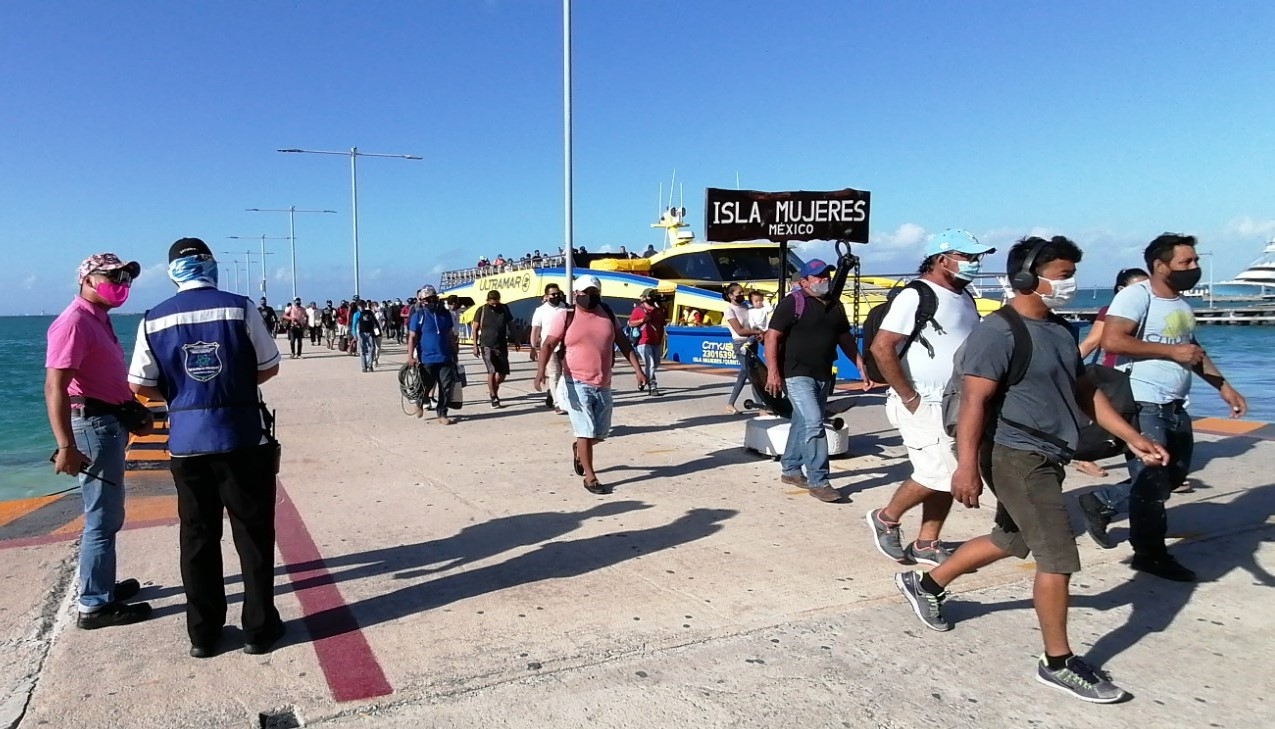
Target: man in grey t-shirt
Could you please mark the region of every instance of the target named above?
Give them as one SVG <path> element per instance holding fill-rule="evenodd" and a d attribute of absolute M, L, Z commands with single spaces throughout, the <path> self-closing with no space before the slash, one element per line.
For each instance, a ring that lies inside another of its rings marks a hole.
<path fill-rule="evenodd" d="M 1081 499 L 1092 534 L 1102 547 L 1115 546 L 1105 536 L 1106 525 L 1124 503 L 1128 502 L 1133 568 L 1171 580 L 1190 582 L 1197 576 L 1168 553 L 1166 544 L 1167 522 L 1165 503 L 1173 489 L 1184 483 L 1189 472 L 1193 448 L 1193 435 L 1190 417 L 1185 408 L 1193 371 L 1217 389 L 1236 419 L 1247 411 L 1246 400 L 1228 383 L 1195 339 L 1195 319 L 1190 306 L 1179 295 L 1198 284 L 1200 273 L 1195 237 L 1166 233 L 1153 240 L 1143 254 L 1152 278 L 1119 291 L 1108 309 L 1101 344 L 1103 350 L 1118 355 L 1117 368 L 1127 369 L 1138 413 L 1136 425 L 1143 435 L 1165 445 L 1171 458 L 1163 467 L 1151 467 L 1134 458 L 1128 462 L 1130 483 L 1100 489 Z"/>
<path fill-rule="evenodd" d="M 951 478 L 953 499 L 976 509 L 985 479 L 998 500 L 992 533 L 965 542 L 941 564 L 928 572 L 899 573 L 895 584 L 925 626 L 937 630 L 951 629 L 941 612 L 946 587 L 958 577 L 1005 558 L 1035 556 L 1036 570 L 1033 598 L 1045 650 L 1037 666 L 1037 680 L 1089 702 L 1112 704 L 1128 696 L 1071 650 L 1066 628 L 1070 576 L 1081 567 L 1062 492 L 1063 466 L 1078 441 L 1078 415 L 1082 411 L 1148 461 L 1159 464 L 1168 454 L 1126 423 L 1082 371 L 1076 342 L 1067 324 L 1051 315 L 1051 310 L 1066 305 L 1074 293 L 1076 264 L 1083 254 L 1073 242 L 1060 236 L 1047 240 L 1032 237 L 1018 242 L 1009 252 L 1007 266 L 1016 294 L 1005 311 L 993 314 L 974 328 L 957 360 L 961 383 L 961 401 L 956 433 L 957 467 Z M 1009 382 L 1015 341 L 1009 323 L 1022 323 L 1031 342 L 1031 360 L 1021 381 Z"/>

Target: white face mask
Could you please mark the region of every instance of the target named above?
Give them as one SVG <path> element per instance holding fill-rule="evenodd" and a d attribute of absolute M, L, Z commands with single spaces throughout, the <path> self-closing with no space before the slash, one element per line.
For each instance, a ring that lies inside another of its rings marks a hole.
<path fill-rule="evenodd" d="M 1054 280 L 1041 278 L 1042 281 L 1049 283 L 1052 292 L 1048 294 L 1040 293 L 1041 300 L 1049 309 L 1054 310 L 1065 307 L 1073 300 L 1077 290 L 1077 284 L 1074 278 L 1070 279 Z"/>

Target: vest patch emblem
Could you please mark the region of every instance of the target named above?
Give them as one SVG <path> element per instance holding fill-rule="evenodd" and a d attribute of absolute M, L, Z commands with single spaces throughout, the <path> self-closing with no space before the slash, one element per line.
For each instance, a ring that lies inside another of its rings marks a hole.
<path fill-rule="evenodd" d="M 219 355 L 220 343 L 196 342 L 198 343 L 183 345 L 182 348 L 185 352 L 184 367 L 188 375 L 193 379 L 200 382 L 207 382 L 213 379 L 222 372 L 223 364 Z"/>

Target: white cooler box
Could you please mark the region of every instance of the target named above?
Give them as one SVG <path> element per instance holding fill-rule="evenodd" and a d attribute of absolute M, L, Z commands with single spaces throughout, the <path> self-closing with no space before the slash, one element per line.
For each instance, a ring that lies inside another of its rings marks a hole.
<path fill-rule="evenodd" d="M 782 455 L 787 442 L 790 424 L 789 420 L 775 416 L 758 416 L 747 420 L 744 447 L 764 455 L 777 458 Z M 849 451 L 849 431 L 839 417 L 831 423 L 825 421 L 823 425 L 828 443 L 830 456 L 842 455 Z"/>

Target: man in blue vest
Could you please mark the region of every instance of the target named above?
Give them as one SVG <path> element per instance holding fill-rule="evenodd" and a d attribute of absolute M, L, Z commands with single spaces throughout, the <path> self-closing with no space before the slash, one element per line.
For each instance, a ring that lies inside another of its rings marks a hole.
<path fill-rule="evenodd" d="M 187 600 L 187 622 L 191 657 L 204 658 L 216 654 L 227 612 L 221 550 L 223 510 L 228 512 L 243 575 L 244 595 L 242 626 L 248 654 L 269 653 L 285 629 L 273 602 L 275 481 L 279 446 L 268 430 L 266 412 L 257 386 L 278 374 L 280 351 L 259 312 L 246 297 L 218 290 L 216 261 L 204 241 L 192 237 L 176 240 L 169 250 L 169 275 L 179 292 L 147 312 L 140 326 L 129 374 L 133 392 L 168 402 L 171 468 L 178 496 L 181 572 Z"/>

